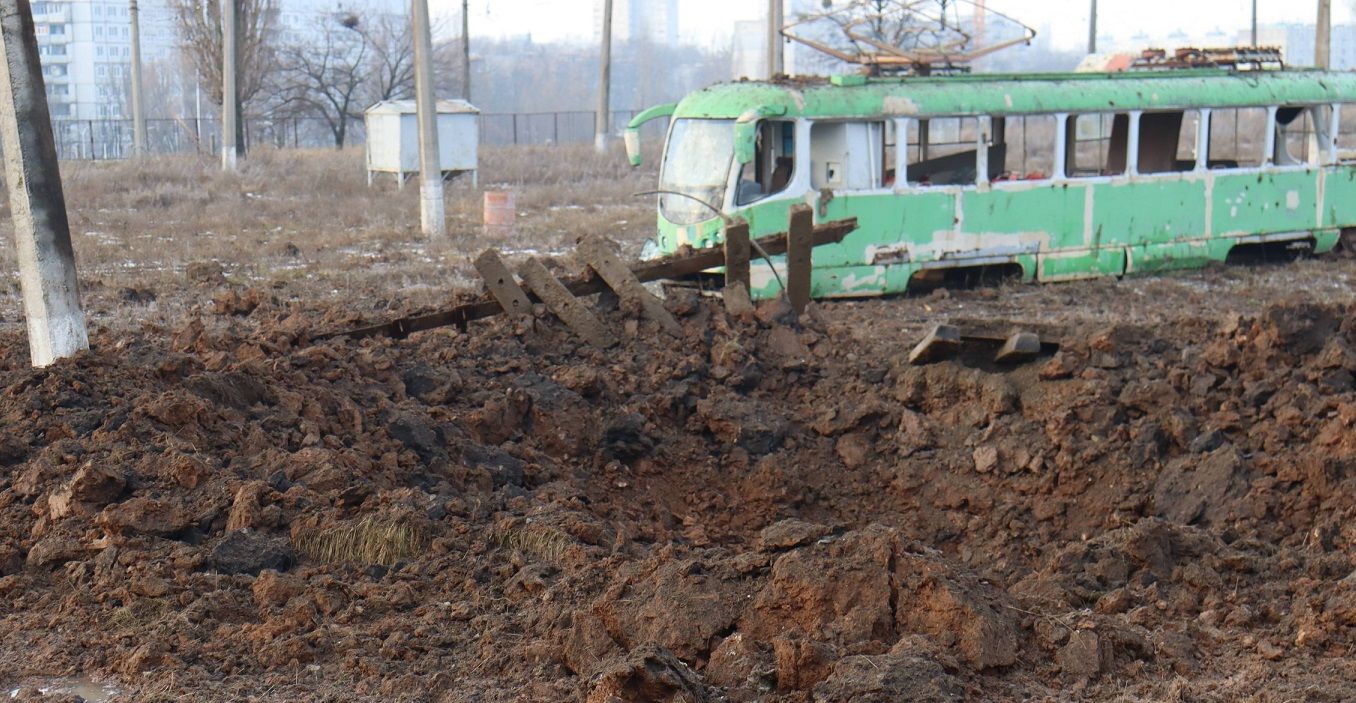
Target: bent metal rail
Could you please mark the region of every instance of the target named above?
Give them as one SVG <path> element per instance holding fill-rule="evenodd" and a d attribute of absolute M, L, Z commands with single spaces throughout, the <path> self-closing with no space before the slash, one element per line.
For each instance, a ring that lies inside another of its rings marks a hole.
<path fill-rule="evenodd" d="M 726 283 L 740 285 L 747 296 L 748 280 L 750 248 L 770 257 L 790 251 L 793 259 L 804 262 L 804 275 L 795 277 L 809 283 L 810 248 L 838 243 L 858 225 L 855 219 L 849 218 L 812 225 L 808 210 L 802 210 L 787 231 L 767 236 L 732 250 L 724 246 L 695 249 L 688 248 L 669 256 L 624 267 L 617 259 L 609 244 L 598 238 L 588 238 L 578 247 L 589 269 L 583 275 L 556 280 L 535 257 L 527 259 L 519 268 L 520 285 L 494 250 L 483 252 L 476 262 L 476 268 L 486 283 L 486 291 L 477 300 L 442 311 L 399 319 L 351 330 L 318 335 L 316 341 L 339 337 L 361 338 L 379 336 L 402 338 L 416 332 L 454 325 L 465 330 L 471 321 L 503 314 L 526 314 L 531 303 L 541 303 L 582 337 L 597 347 L 609 347 L 615 340 L 585 307 L 574 302 L 575 298 L 612 290 L 621 297 L 632 299 L 652 318 L 671 331 L 675 329 L 663 306 L 639 285 L 651 281 L 683 278 L 718 266 L 745 273 Z M 808 300 L 808 291 L 792 291 L 791 298 Z M 747 232 L 743 223 L 731 222 L 731 231 Z M 799 248 L 806 250 L 804 256 L 797 256 Z"/>

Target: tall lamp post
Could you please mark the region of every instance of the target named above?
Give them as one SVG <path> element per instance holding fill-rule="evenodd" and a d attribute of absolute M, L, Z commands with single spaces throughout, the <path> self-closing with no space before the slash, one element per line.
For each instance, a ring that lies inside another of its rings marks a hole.
<path fill-rule="evenodd" d="M 600 154 L 606 153 L 608 137 L 611 129 L 610 94 L 611 59 L 613 0 L 604 0 L 601 35 L 600 81 L 595 121 L 595 150 Z"/>
<path fill-rule="evenodd" d="M 432 45 L 428 5 L 427 0 L 412 0 L 411 15 L 414 48 L 417 121 L 419 134 L 421 226 L 423 233 L 430 238 L 442 238 L 446 233 L 444 193 L 441 166 L 435 92 L 432 73 Z"/>
<path fill-rule="evenodd" d="M 129 0 L 131 96 L 131 107 L 133 123 L 133 153 L 135 157 L 142 157 L 146 151 L 146 125 L 144 113 L 139 12 L 138 0 Z"/>
<path fill-rule="evenodd" d="M 1331 0 L 1319 0 L 1316 27 L 1315 46 L 1315 67 L 1325 70 L 1331 68 Z"/>
<path fill-rule="evenodd" d="M 1088 49 L 1088 54 L 1096 54 L 1097 50 L 1097 28 L 1098 0 L 1091 0 L 1089 24 Z"/>
<path fill-rule="evenodd" d="M 41 367 L 89 348 L 86 320 L 81 304 L 75 261 L 50 115 L 41 70 L 35 27 L 29 0 L 6 0 L 0 7 L 0 139 L 14 231 L 20 283 L 32 366 Z"/>
<path fill-rule="evenodd" d="M 227 171 L 236 171 L 237 162 L 237 120 L 239 113 L 238 85 L 236 78 L 238 55 L 237 31 L 238 27 L 236 0 L 222 0 L 222 48 L 223 54 L 222 77 L 222 168 Z"/>

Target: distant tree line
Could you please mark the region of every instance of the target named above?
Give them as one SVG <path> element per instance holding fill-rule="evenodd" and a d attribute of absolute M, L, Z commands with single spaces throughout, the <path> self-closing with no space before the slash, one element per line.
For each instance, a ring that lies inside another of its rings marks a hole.
<path fill-rule="evenodd" d="M 472 44 L 472 94 L 476 105 L 486 112 L 532 112 L 594 109 L 598 86 L 598 54 L 597 47 L 538 43 L 524 37 L 494 41 L 482 41 Z M 731 70 L 730 54 L 691 46 L 662 45 L 639 39 L 615 45 L 613 49 L 612 102 L 614 110 L 642 108 L 658 103 L 677 99 L 694 90 L 729 78 Z M 440 93 L 457 94 L 457 71 L 440 71 Z M 454 41 L 449 48 L 459 50 Z"/>
<path fill-rule="evenodd" d="M 324 122 L 337 149 L 345 146 L 367 107 L 379 101 L 414 97 L 413 51 L 407 17 L 360 9 L 337 12 L 325 22 L 301 28 L 280 27 L 277 0 L 239 0 L 241 49 L 238 79 L 243 116 L 308 119 Z M 472 100 L 484 113 L 591 110 L 598 86 L 597 47 L 537 43 L 528 38 L 489 40 L 472 38 Z M 613 109 L 634 109 L 677 98 L 690 91 L 728 77 L 730 61 L 727 53 L 635 41 L 613 47 Z M 173 0 L 185 64 L 203 87 L 203 96 L 218 113 L 221 105 L 221 20 L 218 0 Z M 463 97 L 460 37 L 435 45 L 435 82 L 439 98 Z"/>

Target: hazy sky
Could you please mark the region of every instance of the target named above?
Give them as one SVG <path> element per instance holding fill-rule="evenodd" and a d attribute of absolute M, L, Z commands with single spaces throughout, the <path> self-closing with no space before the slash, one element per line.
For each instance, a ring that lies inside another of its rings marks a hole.
<path fill-rule="evenodd" d="M 1152 37 L 1163 37 L 1178 29 L 1202 33 L 1216 27 L 1232 34 L 1249 26 L 1251 0 L 1100 0 L 1099 14 L 1102 31 L 1124 37 L 1142 32 Z M 538 41 L 588 41 L 592 35 L 593 9 L 600 0 L 470 0 L 472 35 L 504 36 L 529 34 Z M 1087 0 L 989 0 L 990 9 L 1006 13 L 1038 29 L 1048 25 L 1056 47 L 1073 48 L 1086 44 Z M 728 43 L 735 20 L 763 18 L 767 4 L 765 0 L 680 0 L 680 32 L 695 43 L 722 46 Z M 1260 22 L 1314 22 L 1316 0 L 1259 0 Z M 432 13 L 441 18 L 450 35 L 459 33 L 460 0 L 430 0 Z M 1334 22 L 1351 21 L 1351 2 L 1334 1 Z"/>

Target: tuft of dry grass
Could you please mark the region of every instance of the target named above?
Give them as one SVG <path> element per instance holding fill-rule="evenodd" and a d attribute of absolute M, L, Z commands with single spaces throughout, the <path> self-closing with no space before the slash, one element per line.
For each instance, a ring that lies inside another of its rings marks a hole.
<path fill-rule="evenodd" d="M 163 599 L 151 599 L 141 598 L 124 605 L 111 612 L 107 618 L 106 622 L 110 629 L 118 630 L 143 628 L 164 616 L 170 608 L 169 602 Z"/>
<path fill-rule="evenodd" d="M 401 560 L 426 552 L 430 545 L 432 536 L 428 526 L 407 516 L 394 516 L 371 515 L 355 520 L 351 520 L 334 527 L 314 528 L 303 533 L 294 540 L 296 549 L 309 558 L 328 564 L 351 563 L 390 566 Z"/>
<path fill-rule="evenodd" d="M 562 562 L 566 552 L 575 541 L 568 534 L 553 528 L 530 525 L 498 528 L 492 530 L 491 539 L 502 547 L 558 565 Z"/>

